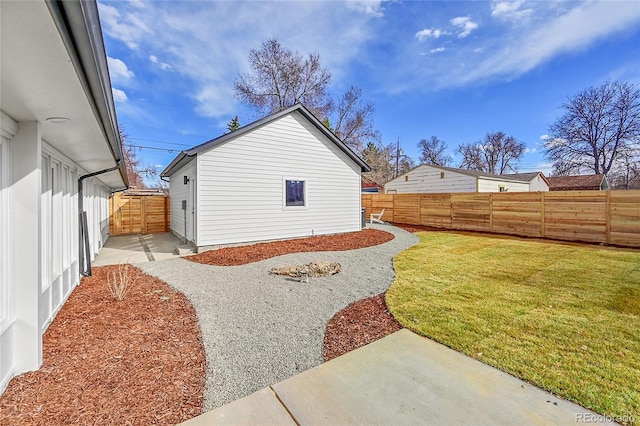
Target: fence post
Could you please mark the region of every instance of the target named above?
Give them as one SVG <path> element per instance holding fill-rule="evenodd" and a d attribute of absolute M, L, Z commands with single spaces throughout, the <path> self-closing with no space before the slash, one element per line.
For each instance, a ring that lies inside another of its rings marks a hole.
<path fill-rule="evenodd" d="M 450 227 L 453 229 L 455 229 L 453 225 L 454 225 L 453 218 L 453 193 L 449 193 L 449 204 L 450 222 Z"/>
<path fill-rule="evenodd" d="M 545 192 L 540 192 L 540 216 L 541 214 L 540 221 L 540 237 L 544 237 L 545 235 Z"/>
<path fill-rule="evenodd" d="M 605 213 L 606 227 L 606 243 L 609 244 L 611 243 L 611 191 L 607 189 L 606 194 L 606 209 Z"/>
<path fill-rule="evenodd" d="M 490 218 L 489 216 L 490 222 L 490 232 L 494 233 L 493 232 L 493 193 L 490 193 L 489 196 L 489 212 Z"/>

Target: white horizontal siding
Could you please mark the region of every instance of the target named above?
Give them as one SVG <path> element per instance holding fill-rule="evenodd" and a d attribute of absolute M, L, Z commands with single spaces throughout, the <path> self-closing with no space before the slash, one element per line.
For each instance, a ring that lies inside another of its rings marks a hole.
<path fill-rule="evenodd" d="M 504 186 L 505 190 L 509 192 L 529 192 L 529 183 L 525 182 L 520 183 L 508 181 L 503 181 L 498 179 L 494 179 L 481 177 L 478 182 L 478 192 L 500 192 L 500 187 Z"/>
<path fill-rule="evenodd" d="M 549 191 L 549 187 L 543 178 L 542 178 L 539 173 L 536 177 L 529 182 L 530 186 L 529 191 L 536 192 L 544 192 Z"/>
<path fill-rule="evenodd" d="M 476 177 L 441 169 L 427 165 L 422 165 L 389 182 L 385 186 L 385 193 L 440 193 L 463 192 L 476 192 Z M 441 178 L 441 173 L 445 174 Z"/>
<path fill-rule="evenodd" d="M 197 159 L 198 175 L 198 246 L 287 238 L 354 231 L 360 230 L 360 168 L 332 142 L 299 113 L 294 111 L 199 155 Z M 282 179 L 302 179 L 306 181 L 306 208 L 300 209 L 283 208 L 284 188 Z"/>
<path fill-rule="evenodd" d="M 188 204 L 186 212 L 187 229 L 192 229 L 192 216 L 191 211 L 193 206 L 190 205 L 192 202 L 189 195 L 190 185 L 195 183 L 196 171 L 196 161 L 194 158 L 192 161 L 170 176 L 170 183 L 169 187 L 170 197 L 170 228 L 172 232 L 183 238 L 185 237 L 185 212 L 182 208 L 182 201 L 186 200 Z M 188 176 L 190 184 L 184 185 L 184 176 Z M 193 236 L 189 233 L 190 240 L 193 240 Z"/>

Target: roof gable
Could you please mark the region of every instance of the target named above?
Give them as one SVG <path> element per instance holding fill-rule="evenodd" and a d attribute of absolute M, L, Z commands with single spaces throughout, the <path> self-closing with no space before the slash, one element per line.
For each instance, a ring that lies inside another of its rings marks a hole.
<path fill-rule="evenodd" d="M 332 132 L 323 124 L 305 107 L 301 104 L 297 104 L 253 122 L 234 131 L 208 141 L 187 150 L 182 151 L 163 171 L 160 176 L 164 177 L 169 176 L 175 171 L 181 168 L 199 154 L 214 148 L 219 145 L 233 140 L 262 126 L 277 120 L 295 111 L 297 111 L 323 134 L 360 167 L 362 172 L 367 172 L 371 170 L 369 166 Z"/>

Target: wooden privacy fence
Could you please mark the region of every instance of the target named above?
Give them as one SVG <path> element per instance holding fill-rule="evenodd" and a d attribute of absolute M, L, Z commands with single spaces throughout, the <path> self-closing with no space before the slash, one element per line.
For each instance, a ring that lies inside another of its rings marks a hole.
<path fill-rule="evenodd" d="M 611 244 L 632 247 L 640 247 L 640 190 L 621 190 L 617 191 L 578 191 L 482 193 L 404 194 L 362 194 L 362 207 L 367 209 L 367 215 L 385 210 L 383 220 L 393 222 L 457 230 L 464 230 L 508 234 L 529 237 L 540 237 L 561 240 Z"/>
<path fill-rule="evenodd" d="M 161 195 L 128 195 L 125 193 L 120 192 L 112 194 L 109 204 L 109 225 L 110 235 L 140 234 L 147 234 L 165 232 L 169 232 L 170 220 L 170 208 L 169 198 Z"/>

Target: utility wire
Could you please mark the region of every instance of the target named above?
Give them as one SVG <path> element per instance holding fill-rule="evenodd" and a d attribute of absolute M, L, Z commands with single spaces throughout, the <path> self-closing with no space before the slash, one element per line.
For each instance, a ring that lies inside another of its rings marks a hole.
<path fill-rule="evenodd" d="M 184 144 L 158 140 L 141 138 L 133 137 L 128 137 L 128 139 L 135 140 L 136 140 L 159 143 L 164 144 L 168 144 L 172 145 L 190 147 L 195 145 L 192 144 Z"/>
<path fill-rule="evenodd" d="M 169 153 L 181 152 L 183 150 L 177 149 L 160 148 L 156 147 L 145 146 L 130 144 L 126 144 L 127 147 L 136 148 L 141 150 L 142 149 L 147 149 L 161 151 L 165 151 Z"/>

